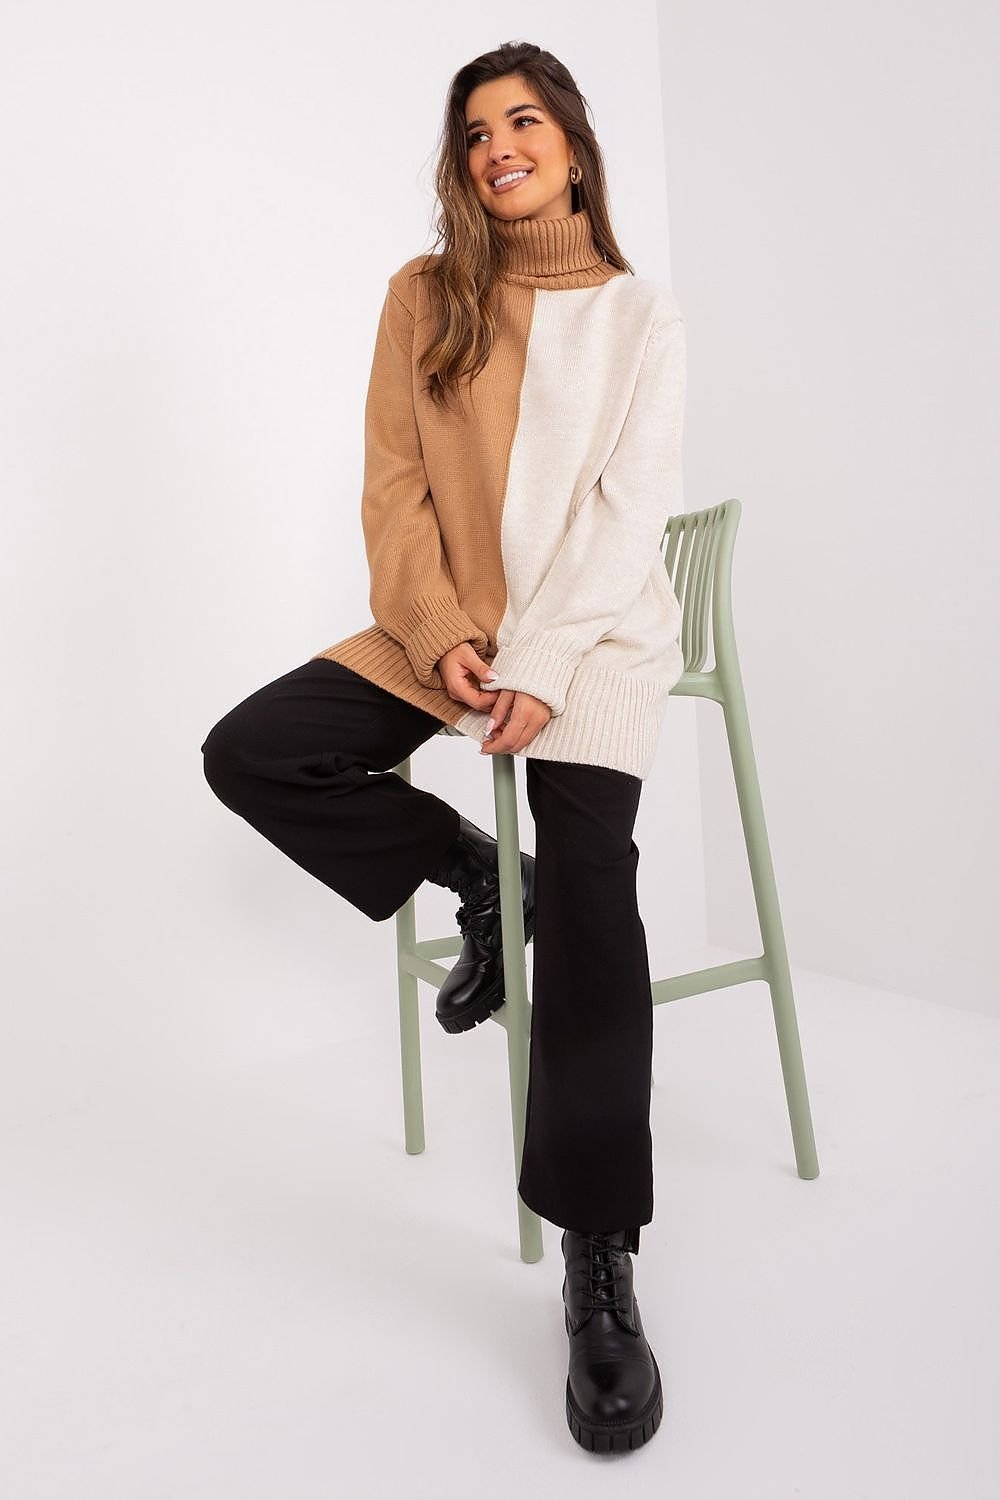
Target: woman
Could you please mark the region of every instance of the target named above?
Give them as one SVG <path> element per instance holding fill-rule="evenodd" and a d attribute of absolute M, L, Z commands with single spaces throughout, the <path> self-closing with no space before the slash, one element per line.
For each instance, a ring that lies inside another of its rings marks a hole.
<path fill-rule="evenodd" d="M 448 722 L 492 753 L 524 756 L 536 857 L 522 856 L 526 934 L 535 938 L 527 1116 L 519 1189 L 526 1204 L 564 1230 L 564 1306 L 570 1353 L 565 1406 L 572 1435 L 588 1450 L 634 1449 L 658 1429 L 663 1401 L 659 1371 L 640 1320 L 633 1279 L 641 1225 L 652 1220 L 652 1155 L 649 1117 L 653 1024 L 648 952 L 636 898 L 635 817 L 669 691 L 681 673 L 680 612 L 659 552 L 668 516 L 678 507 L 685 370 L 683 317 L 667 288 L 632 272 L 611 231 L 601 153 L 573 78 L 553 56 L 530 44 L 507 44 L 461 68 L 451 83 L 438 177 L 440 254 L 416 255 L 390 277 L 379 323 L 366 407 L 362 523 L 370 572 L 373 624 L 327 648 L 239 704 L 212 729 L 203 746 L 206 777 L 220 799 L 305 869 L 376 921 L 391 917 L 427 878 L 459 893 L 463 949 L 437 999 L 437 1017 L 448 1032 L 467 1031 L 504 1003 L 496 842 L 445 802 L 391 773 L 394 766 Z"/>

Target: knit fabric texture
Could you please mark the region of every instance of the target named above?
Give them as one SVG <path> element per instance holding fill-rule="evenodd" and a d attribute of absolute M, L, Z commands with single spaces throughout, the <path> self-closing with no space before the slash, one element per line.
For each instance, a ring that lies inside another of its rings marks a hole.
<path fill-rule="evenodd" d="M 646 778 L 650 769 L 669 691 L 683 672 L 680 608 L 663 565 L 662 546 L 668 517 L 681 509 L 681 449 L 686 373 L 683 316 L 666 285 L 610 266 L 597 249 L 586 210 L 562 218 L 495 221 L 507 247 L 495 342 L 484 367 L 445 412 L 427 396 L 417 362 L 430 340 L 434 320 L 418 255 L 390 276 L 378 326 L 365 410 L 365 452 L 361 518 L 369 568 L 373 624 L 314 654 L 340 663 L 480 742 L 489 715 L 451 698 L 436 666 L 442 654 L 468 640 L 499 675 L 488 688 L 526 691 L 549 705 L 553 716 L 517 755 L 597 765 Z"/>

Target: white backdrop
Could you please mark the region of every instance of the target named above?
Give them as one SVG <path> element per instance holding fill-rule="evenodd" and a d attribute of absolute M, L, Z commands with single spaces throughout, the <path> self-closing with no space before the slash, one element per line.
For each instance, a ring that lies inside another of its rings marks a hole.
<path fill-rule="evenodd" d="M 997 792 L 1000 610 L 995 582 L 1000 536 L 996 394 L 1000 381 L 997 179 L 1000 12 L 984 0 L 944 3 L 845 0 L 832 7 L 781 2 L 752 7 L 675 1 L 661 7 L 664 116 L 675 291 L 686 310 L 690 357 L 686 458 L 689 509 L 736 494 L 745 506 L 734 571 L 736 626 L 792 964 L 875 987 L 1000 1016 L 1000 998 L 991 940 L 1000 903 L 1000 799 Z M 745 952 L 757 936 L 720 716 L 708 705 L 697 705 L 710 936 Z"/>

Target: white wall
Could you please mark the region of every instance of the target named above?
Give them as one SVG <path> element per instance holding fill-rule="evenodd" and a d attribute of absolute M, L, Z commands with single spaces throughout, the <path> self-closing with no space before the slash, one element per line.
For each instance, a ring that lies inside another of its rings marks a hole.
<path fill-rule="evenodd" d="M 957 1006 L 1000 1014 L 992 941 L 1000 902 L 997 774 L 998 502 L 997 89 L 1000 11 L 988 4 L 701 5 L 679 0 L 659 9 L 674 288 L 687 313 L 690 369 L 686 459 L 689 509 L 739 496 L 744 508 L 734 576 L 736 626 L 792 963 Z M 720 715 L 698 704 L 710 936 L 745 952 L 757 933 Z"/>
<path fill-rule="evenodd" d="M 0 55 L 1 195 L 7 232 L 1 237 L 4 544 L 3 553 L 5 1030 L 0 1108 L 18 1116 L 73 1106 L 114 1076 L 254 1059 L 364 1027 L 366 1006 L 395 1006 L 392 924 L 374 924 L 299 869 L 217 801 L 203 779 L 200 745 L 211 725 L 243 697 L 370 620 L 359 513 L 363 399 L 386 276 L 431 241 L 432 162 L 447 82 L 458 66 L 505 39 L 529 36 L 564 57 L 590 99 L 607 156 L 619 239 L 638 270 L 670 280 L 655 10 L 636 5 L 625 28 L 576 3 L 514 6 L 498 18 L 456 3 L 420 7 L 207 3 L 6 6 Z M 677 702 L 639 818 L 641 892 L 657 973 L 704 933 L 694 706 Z M 418 779 L 480 821 L 492 817 L 491 774 L 472 741 L 441 738 L 415 758 Z M 453 930 L 454 896 L 423 887 L 424 935 Z"/>

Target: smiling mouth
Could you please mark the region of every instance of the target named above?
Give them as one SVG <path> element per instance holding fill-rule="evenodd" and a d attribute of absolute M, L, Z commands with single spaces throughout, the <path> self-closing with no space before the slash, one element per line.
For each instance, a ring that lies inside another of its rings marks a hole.
<path fill-rule="evenodd" d="M 500 178 L 494 180 L 490 185 L 493 192 L 502 192 L 512 189 L 531 175 L 531 169 L 517 169 L 516 175 L 502 174 Z"/>

